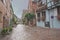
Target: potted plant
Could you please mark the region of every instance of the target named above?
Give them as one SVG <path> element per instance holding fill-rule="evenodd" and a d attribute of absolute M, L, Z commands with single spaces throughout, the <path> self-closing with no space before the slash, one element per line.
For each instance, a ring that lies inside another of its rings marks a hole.
<path fill-rule="evenodd" d="M 3 28 L 3 30 L 1 32 L 2 35 L 7 35 L 11 33 L 12 31 L 12 27 L 7 27 L 9 28 Z"/>
<path fill-rule="evenodd" d="M 10 33 L 12 31 L 12 27 L 10 27 L 8 29 Z"/>
<path fill-rule="evenodd" d="M 3 30 L 1 32 L 2 35 L 4 35 L 8 34 L 8 28 L 3 28 Z"/>

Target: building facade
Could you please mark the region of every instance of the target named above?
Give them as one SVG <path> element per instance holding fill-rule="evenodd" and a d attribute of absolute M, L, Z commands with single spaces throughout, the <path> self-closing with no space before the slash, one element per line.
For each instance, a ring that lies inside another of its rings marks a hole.
<path fill-rule="evenodd" d="M 3 27 L 8 27 L 10 23 L 10 13 L 11 15 L 10 11 L 11 9 L 10 8 L 11 0 L 5 0 L 1 1 L 4 3 L 6 9 L 6 13 L 3 18 Z"/>
<path fill-rule="evenodd" d="M 0 1 L 0 29 L 4 28 L 3 27 L 3 17 L 6 11 L 5 9 L 6 9 L 3 4 L 1 0 Z"/>
<path fill-rule="evenodd" d="M 10 22 L 10 16 L 11 12 L 10 9 L 11 11 L 10 3 L 11 5 L 11 0 L 0 0 L 0 29 L 2 29 L 9 26 Z"/>
<path fill-rule="evenodd" d="M 46 8 L 47 10 L 46 0 L 38 0 L 37 3 L 37 7 L 38 5 L 36 12 L 36 20 L 37 26 L 45 27 L 45 23 L 46 17 Z"/>
<path fill-rule="evenodd" d="M 33 0 L 29 0 L 28 7 L 29 13 L 31 13 L 35 15 L 35 19 L 33 19 L 32 25 L 35 26 L 36 26 L 36 11 L 37 7 L 36 0 L 35 1 Z"/>
<path fill-rule="evenodd" d="M 47 19 L 46 17 L 46 21 L 48 21 L 49 21 L 51 29 L 52 28 L 60 28 L 60 19 L 59 21 L 60 17 L 60 0 L 47 0 L 47 4 L 48 10 L 46 10 L 47 17 L 50 19 L 48 20 Z"/>
<path fill-rule="evenodd" d="M 36 12 L 37 18 L 36 16 L 37 22 L 36 21 L 37 25 L 38 26 L 45 27 L 56 28 L 60 28 L 59 25 L 60 27 L 60 0 L 40 0 L 36 3 L 38 4 L 37 13 Z"/>

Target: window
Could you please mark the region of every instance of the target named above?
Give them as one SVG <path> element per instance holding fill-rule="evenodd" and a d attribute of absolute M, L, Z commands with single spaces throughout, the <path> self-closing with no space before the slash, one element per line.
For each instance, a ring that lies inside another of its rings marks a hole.
<path fill-rule="evenodd" d="M 46 15 L 45 11 L 43 12 L 42 13 L 42 21 L 45 21 L 46 17 Z"/>
<path fill-rule="evenodd" d="M 42 16 L 45 16 L 46 15 L 45 12 L 42 12 Z"/>
<path fill-rule="evenodd" d="M 37 16 L 40 17 L 40 13 L 38 13 Z"/>
<path fill-rule="evenodd" d="M 2 12 L 0 10 L 0 22 L 2 22 L 2 18 L 1 20 L 2 16 Z"/>
<path fill-rule="evenodd" d="M 58 16 L 57 17 L 60 22 L 60 7 L 57 8 Z"/>
<path fill-rule="evenodd" d="M 59 16 L 60 14 L 60 7 L 57 8 L 58 14 Z"/>
<path fill-rule="evenodd" d="M 38 19 L 36 20 L 40 21 L 40 13 L 37 13 L 37 17 Z"/>

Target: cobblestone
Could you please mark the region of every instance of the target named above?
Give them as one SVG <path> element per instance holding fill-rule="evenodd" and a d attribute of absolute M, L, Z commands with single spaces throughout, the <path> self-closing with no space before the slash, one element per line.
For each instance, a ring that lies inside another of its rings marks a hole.
<path fill-rule="evenodd" d="M 2 37 L 1 40 L 60 40 L 60 29 L 51 29 L 47 28 L 35 27 L 30 27 L 20 24 L 18 25 L 17 26 L 17 27 L 13 29 L 13 30 L 12 34 L 5 36 L 7 37 Z"/>

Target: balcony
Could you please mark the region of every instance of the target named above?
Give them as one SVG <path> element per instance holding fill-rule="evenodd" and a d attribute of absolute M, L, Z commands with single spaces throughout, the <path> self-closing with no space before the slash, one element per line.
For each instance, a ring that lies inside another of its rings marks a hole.
<path fill-rule="evenodd" d="M 60 6 L 60 0 L 53 0 L 53 1 L 56 6 Z"/>
<path fill-rule="evenodd" d="M 43 6 L 42 5 L 42 2 L 40 2 L 36 5 L 39 7 Z"/>
<path fill-rule="evenodd" d="M 53 0 L 49 2 L 47 2 L 47 6 L 49 10 L 50 9 L 60 6 L 60 0 Z"/>
<path fill-rule="evenodd" d="M 46 8 L 47 10 L 47 5 L 43 5 L 37 8 L 38 9 L 41 11 L 45 10 Z"/>
<path fill-rule="evenodd" d="M 38 5 L 37 9 L 41 11 L 47 9 L 47 7 L 46 2 L 44 2 L 40 0 L 39 2 L 38 0 L 37 7 Z"/>

